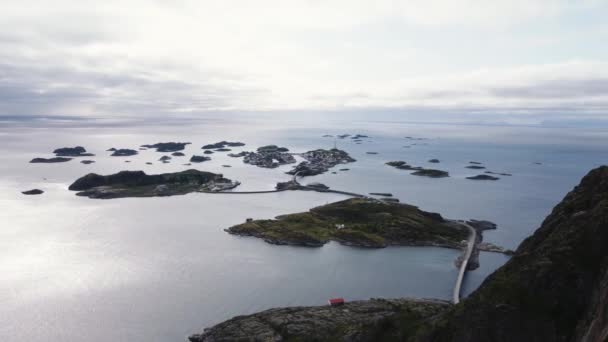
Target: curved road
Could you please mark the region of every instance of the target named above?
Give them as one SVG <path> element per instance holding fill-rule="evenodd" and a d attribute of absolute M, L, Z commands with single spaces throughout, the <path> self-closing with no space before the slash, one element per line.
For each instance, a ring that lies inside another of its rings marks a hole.
<path fill-rule="evenodd" d="M 458 223 L 468 228 L 470 232 L 468 241 L 464 256 L 460 266 L 459 272 L 453 292 L 453 300 L 454 304 L 458 304 L 460 300 L 460 296 L 462 284 L 468 263 L 472 253 L 477 237 L 477 233 L 475 229 L 468 224 L 463 222 Z"/>

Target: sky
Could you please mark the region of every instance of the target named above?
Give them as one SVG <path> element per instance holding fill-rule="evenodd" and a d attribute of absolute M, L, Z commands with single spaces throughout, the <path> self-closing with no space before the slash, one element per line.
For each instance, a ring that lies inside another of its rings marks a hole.
<path fill-rule="evenodd" d="M 385 111 L 397 116 L 445 119 L 466 117 L 481 121 L 500 120 L 511 123 L 535 123 L 555 121 L 608 121 L 608 1 L 586 0 L 399 0 L 302 0 L 216 1 L 194 0 L 38 0 L 0 0 L 0 116 L 22 117 L 47 116 L 112 117 L 196 116 L 209 112 L 257 112 L 276 113 L 309 111 L 373 113 Z"/>

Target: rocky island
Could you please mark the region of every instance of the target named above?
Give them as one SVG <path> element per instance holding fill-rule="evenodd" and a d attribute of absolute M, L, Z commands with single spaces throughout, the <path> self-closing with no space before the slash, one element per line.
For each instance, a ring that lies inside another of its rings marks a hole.
<path fill-rule="evenodd" d="M 138 151 L 131 149 L 121 149 L 111 148 L 106 151 L 110 151 L 114 152 L 110 155 L 113 156 L 117 157 L 130 156 L 137 155 L 138 153 Z"/>
<path fill-rule="evenodd" d="M 190 142 L 167 142 L 165 143 L 159 143 L 148 145 L 143 145 L 140 147 L 147 148 L 155 148 L 157 152 L 174 152 L 184 150 L 186 145 L 191 144 Z"/>
<path fill-rule="evenodd" d="M 351 163 L 356 161 L 355 159 L 349 156 L 347 152 L 337 149 L 331 149 L 329 150 L 321 149 L 310 151 L 297 155 L 307 160 L 302 162 L 287 173 L 293 175 L 297 174 L 302 177 L 307 176 L 311 176 L 321 174 L 326 172 L 331 168 L 337 165 Z"/>
<path fill-rule="evenodd" d="M 501 179 L 499 177 L 495 177 L 487 174 L 483 174 L 479 175 L 466 177 L 466 179 L 473 180 L 489 180 L 493 181 Z"/>
<path fill-rule="evenodd" d="M 85 148 L 81 146 L 78 146 L 74 147 L 69 147 L 59 148 L 53 151 L 54 154 L 59 157 L 72 157 L 89 156 L 93 156 L 95 155 L 91 153 L 87 153 Z"/>
<path fill-rule="evenodd" d="M 287 164 L 295 163 L 296 161 L 292 154 L 286 152 L 290 150 L 284 147 L 279 147 L 275 145 L 269 145 L 258 148 L 256 152 L 243 152 L 237 155 L 228 155 L 232 157 L 237 157 L 241 155 L 244 157 L 243 162 L 252 165 L 265 168 L 275 168 Z"/>
<path fill-rule="evenodd" d="M 33 190 L 22 191 L 22 194 L 27 195 L 39 195 L 44 193 L 45 192 L 39 189 L 31 189 Z"/>
<path fill-rule="evenodd" d="M 211 160 L 211 158 L 209 157 L 194 155 L 190 158 L 190 162 L 199 163 Z"/>
<path fill-rule="evenodd" d="M 60 157 L 54 157 L 50 158 L 35 158 L 30 161 L 30 163 L 56 163 L 67 162 L 71 160 L 72 160 L 72 158 Z"/>
<path fill-rule="evenodd" d="M 375 248 L 381 248 L 390 245 L 417 246 L 438 246 L 452 248 L 461 248 L 468 235 L 468 231 L 461 225 L 445 220 L 438 214 L 423 211 L 412 205 L 387 203 L 367 198 L 355 198 L 314 208 L 307 212 L 280 216 L 273 220 L 254 220 L 225 229 L 228 233 L 243 236 L 255 236 L 273 244 L 318 247 L 332 240 L 346 245 Z"/>
<path fill-rule="evenodd" d="M 204 145 L 201 149 L 222 149 L 228 147 L 238 147 L 245 146 L 245 143 L 239 142 L 222 141 L 217 143 Z"/>
<path fill-rule="evenodd" d="M 386 165 L 391 166 L 398 169 L 404 170 L 415 171 L 411 173 L 412 175 L 429 177 L 432 178 L 440 178 L 449 177 L 449 173 L 446 171 L 434 169 L 428 169 L 421 167 L 417 167 L 410 165 L 404 161 L 391 161 L 386 163 Z"/>
<path fill-rule="evenodd" d="M 217 192 L 234 188 L 241 183 L 224 178 L 221 174 L 192 170 L 188 170 L 179 172 L 149 175 L 142 171 L 122 171 L 115 174 L 104 176 L 92 173 L 82 177 L 69 186 L 69 190 L 78 191 L 77 195 L 91 198 L 104 199 L 131 197 L 147 197 L 180 195 L 195 192 Z"/>
<path fill-rule="evenodd" d="M 608 248 L 608 231 L 605 226 L 608 221 L 608 167 L 604 166 L 590 172 L 553 210 L 534 234 L 522 242 L 510 260 L 487 278 L 476 291 L 457 305 L 409 299 L 389 300 L 376 300 L 348 303 L 340 307 L 323 306 L 273 309 L 246 316 L 239 316 L 189 337 L 194 342 L 245 340 L 298 341 L 358 341 L 476 342 L 495 341 L 509 342 L 524 341 L 580 341 L 585 342 L 606 341 L 608 337 Z"/>

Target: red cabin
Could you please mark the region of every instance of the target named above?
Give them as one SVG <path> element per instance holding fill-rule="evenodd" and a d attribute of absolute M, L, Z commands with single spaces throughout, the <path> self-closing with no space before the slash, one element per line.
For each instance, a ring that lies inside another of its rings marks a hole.
<path fill-rule="evenodd" d="M 331 298 L 333 299 L 329 299 L 328 302 L 330 306 L 339 306 L 344 305 L 345 302 L 343 298 Z"/>

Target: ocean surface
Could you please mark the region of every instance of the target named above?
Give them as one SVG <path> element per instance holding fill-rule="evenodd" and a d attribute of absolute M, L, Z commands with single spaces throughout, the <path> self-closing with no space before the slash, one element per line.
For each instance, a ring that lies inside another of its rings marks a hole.
<path fill-rule="evenodd" d="M 358 162 L 334 168 L 347 168 L 351 170 L 304 178 L 302 182 L 321 182 L 335 189 L 362 193 L 390 192 L 402 201 L 453 219 L 483 219 L 495 222 L 499 229 L 485 233 L 484 240 L 513 249 L 537 228 L 549 211 L 590 169 L 608 162 L 608 132 L 600 129 L 434 124 L 416 124 L 392 120 L 304 117 L 281 118 L 248 116 L 229 117 L 218 115 L 200 119 L 88 121 L 0 121 L 0 341 L 185 341 L 187 336 L 230 317 L 279 306 L 324 304 L 328 298 L 339 296 L 349 300 L 377 297 L 420 297 L 449 299 L 457 273 L 454 262 L 460 251 L 442 248 L 396 247 L 374 250 L 346 247 L 332 242 L 319 249 L 270 245 L 258 239 L 232 236 L 222 230 L 250 217 L 257 219 L 302 211 L 348 197 L 311 192 L 291 192 L 251 195 L 195 194 L 162 198 L 136 198 L 101 200 L 78 197 L 66 188 L 76 179 L 90 172 L 105 174 L 126 170 L 143 170 L 150 174 L 193 168 L 222 173 L 228 178 L 241 181 L 240 190 L 268 190 L 291 177 L 285 174 L 293 165 L 268 170 L 244 164 L 241 159 L 228 157 L 226 153 L 214 153 L 211 161 L 184 167 L 191 154 L 202 154 L 201 145 L 226 140 L 248 144 L 232 151 L 251 150 L 266 144 L 285 146 L 295 153 L 336 146 L 349 152 Z M 149 150 L 132 157 L 110 157 L 109 147 L 137 149 L 140 145 L 169 141 L 193 142 L 184 151 L 188 157 L 175 157 L 168 165 L 157 161 L 164 154 Z M 78 145 L 95 154 L 95 164 L 83 165 L 77 159 L 59 164 L 29 164 L 33 157 L 51 157 L 54 148 Z M 464 293 L 474 291 L 487 276 L 509 259 L 502 254 L 482 253 L 480 269 L 466 273 Z M 392 160 L 403 160 L 413 165 L 449 170 L 451 178 L 437 179 L 418 177 L 383 164 Z M 491 171 L 512 173 L 496 181 L 472 181 L 464 178 L 484 172 L 464 168 L 471 160 L 483 163 Z M 348 134 L 369 134 L 360 145 L 349 139 L 323 138 L 324 134 Z M 40 196 L 24 196 L 20 192 L 35 188 L 46 191 Z M 432 157 L 442 161 L 438 164 L 427 163 Z"/>

